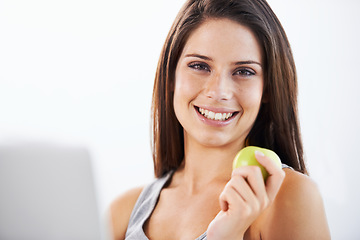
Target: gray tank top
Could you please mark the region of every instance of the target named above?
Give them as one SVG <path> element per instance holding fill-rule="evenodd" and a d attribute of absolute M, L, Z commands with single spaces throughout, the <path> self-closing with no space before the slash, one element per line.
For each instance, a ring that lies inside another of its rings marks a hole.
<path fill-rule="evenodd" d="M 172 175 L 174 173 L 171 171 L 164 176 L 155 180 L 150 184 L 145 187 L 141 193 L 135 205 L 130 218 L 125 238 L 125 240 L 149 240 L 144 232 L 143 227 L 146 221 L 152 213 L 157 203 L 161 191 Z M 206 232 L 194 240 L 206 240 Z M 281 166 L 284 168 L 292 168 L 284 164 Z"/>

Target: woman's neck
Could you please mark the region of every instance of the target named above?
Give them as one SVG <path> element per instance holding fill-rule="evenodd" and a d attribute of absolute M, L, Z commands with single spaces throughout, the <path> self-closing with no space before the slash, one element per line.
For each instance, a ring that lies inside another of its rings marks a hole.
<path fill-rule="evenodd" d="M 190 192 L 195 192 L 199 191 L 210 184 L 226 183 L 230 179 L 232 171 L 232 165 L 233 159 L 238 151 L 243 147 L 243 145 L 239 146 L 234 144 L 220 147 L 214 147 L 204 146 L 195 142 L 185 140 L 184 149 L 184 160 L 177 172 L 177 176 L 174 180 L 180 181 Z"/>

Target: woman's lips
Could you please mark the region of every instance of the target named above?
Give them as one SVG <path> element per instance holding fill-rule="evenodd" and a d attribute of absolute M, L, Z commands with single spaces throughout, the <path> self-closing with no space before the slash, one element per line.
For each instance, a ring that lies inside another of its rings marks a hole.
<path fill-rule="evenodd" d="M 236 111 L 232 112 L 222 111 L 216 110 L 214 111 L 196 106 L 195 107 L 197 113 L 203 117 L 203 120 L 207 120 L 210 123 L 220 124 L 224 123 L 224 124 L 228 123 L 232 119 L 240 112 Z"/>

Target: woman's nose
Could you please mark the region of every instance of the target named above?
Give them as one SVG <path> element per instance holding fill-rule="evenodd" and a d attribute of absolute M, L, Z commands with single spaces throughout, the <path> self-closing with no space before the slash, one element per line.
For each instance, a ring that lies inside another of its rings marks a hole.
<path fill-rule="evenodd" d="M 221 101 L 228 100 L 232 97 L 233 92 L 233 88 L 232 81 L 231 77 L 226 75 L 227 74 L 215 74 L 211 76 L 210 76 L 206 83 L 205 88 L 205 93 L 207 97 L 217 101 Z"/>

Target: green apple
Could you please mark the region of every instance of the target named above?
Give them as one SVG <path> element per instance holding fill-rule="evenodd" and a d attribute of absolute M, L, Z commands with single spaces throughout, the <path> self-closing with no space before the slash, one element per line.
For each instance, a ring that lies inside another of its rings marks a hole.
<path fill-rule="evenodd" d="M 256 160 L 255 155 L 255 151 L 259 151 L 263 153 L 266 156 L 273 160 L 280 169 L 282 168 L 281 160 L 275 152 L 271 150 L 254 146 L 249 146 L 240 150 L 235 157 L 233 163 L 233 169 L 235 169 L 242 166 L 259 166 L 261 170 L 264 180 L 265 182 L 269 175 L 265 168 Z"/>

